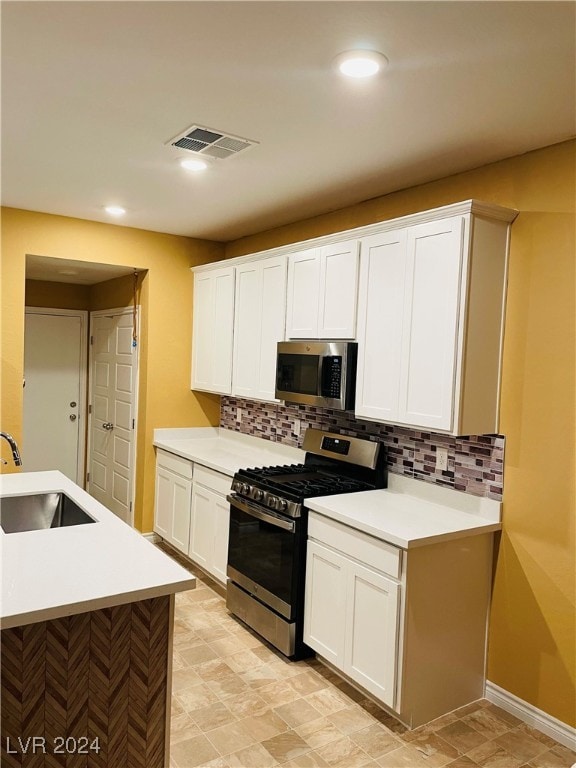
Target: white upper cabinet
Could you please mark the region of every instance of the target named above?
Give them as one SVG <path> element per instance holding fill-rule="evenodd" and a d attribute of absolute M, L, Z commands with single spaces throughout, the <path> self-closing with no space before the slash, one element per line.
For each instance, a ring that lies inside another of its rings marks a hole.
<path fill-rule="evenodd" d="M 462 246 L 463 222 L 461 216 L 410 228 L 407 233 L 406 271 L 400 375 L 399 420 L 403 423 L 421 425 L 431 429 L 451 430 L 455 380 L 455 368 L 458 343 L 458 314 L 460 299 L 460 274 L 463 251 Z"/>
<path fill-rule="evenodd" d="M 192 361 L 192 388 L 223 394 L 231 394 L 234 310 L 234 267 L 224 267 L 195 273 L 194 278 Z"/>
<path fill-rule="evenodd" d="M 500 370 L 509 219 L 484 217 L 469 214 L 443 218 L 366 237 L 361 242 L 357 389 L 356 394 L 356 415 L 363 418 L 458 434 L 481 434 L 497 432 Z"/>
<path fill-rule="evenodd" d="M 354 339 L 356 330 L 356 311 L 357 297 L 359 240 L 352 240 L 341 243 L 336 243 L 291 254 L 288 263 L 288 287 L 286 331 L 287 338 Z"/>
<path fill-rule="evenodd" d="M 233 259 L 225 266 L 220 263 L 194 268 L 194 305 L 192 389 L 268 401 L 274 401 L 277 342 L 284 339 L 358 340 L 358 355 L 355 415 L 360 418 L 459 435 L 498 433 L 500 381 L 509 231 L 517 211 L 471 200 L 320 238 L 307 250 L 295 251 L 292 245 Z"/>
<path fill-rule="evenodd" d="M 284 331 L 286 300 L 286 256 L 281 256 L 240 264 L 236 269 L 236 289 L 234 327 L 234 357 L 232 395 L 253 399 L 274 400 L 277 342 L 284 339 Z"/>
<path fill-rule="evenodd" d="M 287 338 L 318 338 L 318 324 L 320 293 L 320 248 L 315 248 L 290 255 L 288 262 L 288 287 L 286 329 Z"/>
<path fill-rule="evenodd" d="M 361 246 L 360 295 L 358 323 L 358 338 L 360 358 L 357 370 L 356 415 L 379 421 L 394 421 L 398 415 L 400 379 L 398 373 L 400 369 L 402 350 L 401 346 L 406 269 L 406 230 L 402 229 L 371 236 L 364 239 Z"/>

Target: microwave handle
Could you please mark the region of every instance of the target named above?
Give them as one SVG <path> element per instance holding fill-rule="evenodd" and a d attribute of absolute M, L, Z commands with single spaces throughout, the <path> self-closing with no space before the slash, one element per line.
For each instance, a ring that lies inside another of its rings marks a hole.
<path fill-rule="evenodd" d="M 294 532 L 295 525 L 293 522 L 279 518 L 273 515 L 263 511 L 255 505 L 240 500 L 236 495 L 230 494 L 226 498 L 229 503 L 249 515 L 287 531 Z"/>

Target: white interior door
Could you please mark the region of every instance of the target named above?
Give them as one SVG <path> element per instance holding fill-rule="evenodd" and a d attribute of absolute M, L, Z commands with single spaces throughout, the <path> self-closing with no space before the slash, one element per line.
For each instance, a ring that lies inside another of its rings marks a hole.
<path fill-rule="evenodd" d="M 132 346 L 133 326 L 132 310 L 110 310 L 91 313 L 91 324 L 90 403 L 91 407 L 88 486 L 90 494 L 129 524 L 133 524 L 132 502 L 133 498 L 135 459 L 135 433 L 137 378 L 137 347 Z"/>
<path fill-rule="evenodd" d="M 60 470 L 73 481 L 83 486 L 85 443 L 85 405 L 87 312 L 27 308 L 25 315 L 25 335 L 23 435 L 22 455 L 24 471 Z"/>

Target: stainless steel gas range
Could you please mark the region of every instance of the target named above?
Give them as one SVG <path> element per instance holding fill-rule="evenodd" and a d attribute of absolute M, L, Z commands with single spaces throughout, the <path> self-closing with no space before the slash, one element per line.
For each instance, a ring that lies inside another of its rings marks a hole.
<path fill-rule="evenodd" d="M 302 641 L 307 523 L 306 498 L 354 492 L 386 487 L 387 475 L 385 451 L 381 443 L 308 428 L 304 438 L 305 462 L 301 464 L 239 470 L 233 478 L 231 494 L 227 497 L 230 504 L 230 523 L 228 561 L 227 608 L 287 656 L 297 660 L 313 653 Z"/>

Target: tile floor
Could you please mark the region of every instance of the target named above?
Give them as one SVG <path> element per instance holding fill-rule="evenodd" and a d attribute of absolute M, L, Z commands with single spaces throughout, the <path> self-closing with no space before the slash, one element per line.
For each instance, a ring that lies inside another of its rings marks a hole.
<path fill-rule="evenodd" d="M 304 768 L 323 765 L 335 768 L 416 768 L 420 766 L 462 768 L 568 768 L 576 762 L 576 754 L 485 700 L 480 701 L 449 714 L 411 732 L 314 659 L 289 663 L 227 613 L 224 600 L 207 578 L 197 580 L 197 589 L 177 595 L 174 646 L 171 748 L 171 768 L 194 768 L 199 765 L 214 768 Z"/>

